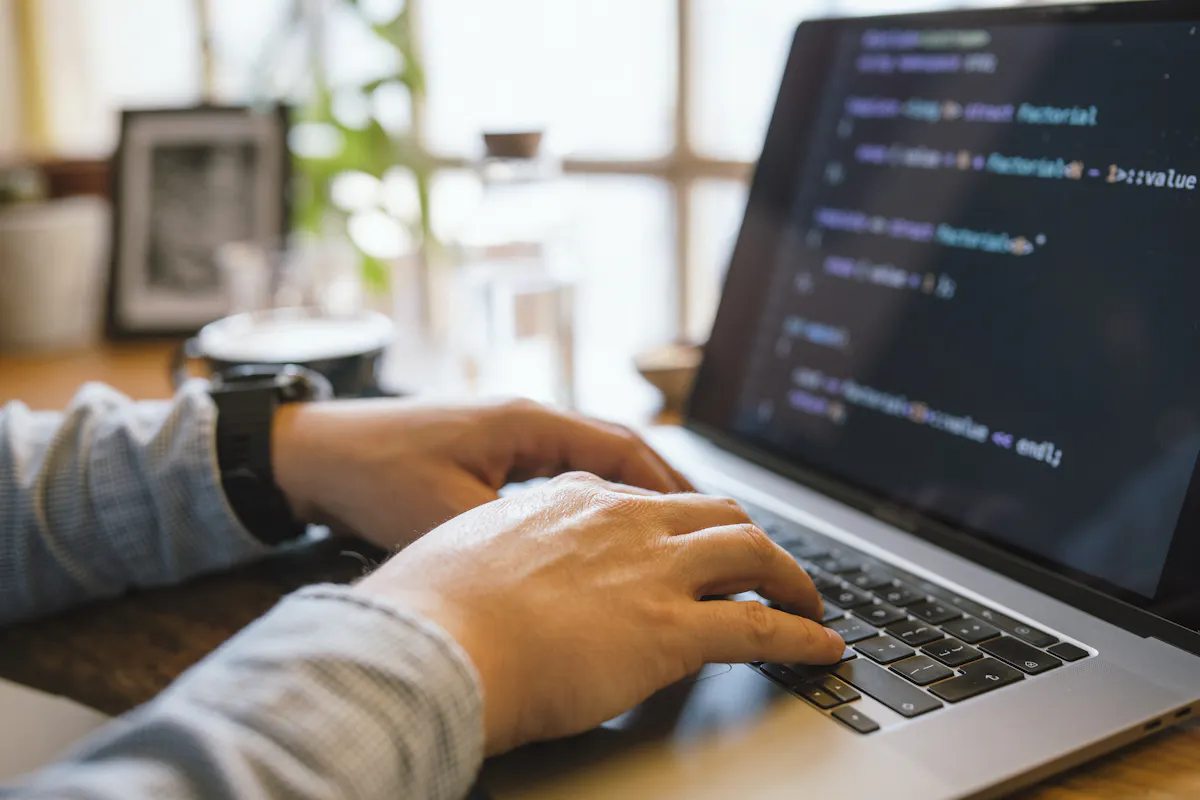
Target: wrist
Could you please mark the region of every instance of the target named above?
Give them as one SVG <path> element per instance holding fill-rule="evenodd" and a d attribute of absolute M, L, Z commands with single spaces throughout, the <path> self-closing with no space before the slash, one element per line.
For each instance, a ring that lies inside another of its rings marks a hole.
<path fill-rule="evenodd" d="M 305 403 L 294 403 L 279 406 L 274 412 L 271 428 L 271 463 L 276 484 L 284 496 L 296 520 L 308 524 L 316 523 L 311 483 L 309 477 L 316 452 L 310 439 L 315 425 L 314 412 L 318 406 Z"/>

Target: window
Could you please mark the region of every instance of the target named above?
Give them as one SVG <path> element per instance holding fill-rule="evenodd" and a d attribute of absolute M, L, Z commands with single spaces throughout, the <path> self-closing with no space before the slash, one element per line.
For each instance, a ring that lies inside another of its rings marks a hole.
<path fill-rule="evenodd" d="M 675 36 L 675 0 L 608 0 L 588 2 L 553 0 L 428 0 L 420 5 L 420 33 L 429 85 L 424 140 L 432 153 L 461 157 L 478 153 L 480 130 L 547 129 L 550 148 L 592 158 L 651 159 L 668 155 L 674 146 Z"/>
<path fill-rule="evenodd" d="M 557 0 L 407 0 L 419 7 L 419 33 L 429 80 L 421 137 L 427 149 L 451 169 L 479 151 L 478 132 L 485 128 L 510 129 L 546 127 L 549 146 L 567 154 L 566 170 L 575 175 L 642 175 L 660 184 L 653 215 L 672 220 L 660 228 L 669 258 L 642 266 L 657 276 L 648 286 L 660 291 L 659 315 L 674 314 L 670 334 L 702 341 L 709 332 L 733 239 L 745 205 L 746 181 L 759 152 L 795 25 L 806 16 L 984 4 L 987 0 L 599 0 L 568 2 Z M 604 241 L 610 244 L 629 238 L 625 252 L 633 255 L 641 244 L 613 218 Z"/>
<path fill-rule="evenodd" d="M 434 226 L 444 236 L 468 213 L 478 188 L 463 168 L 480 150 L 481 129 L 546 128 L 548 147 L 566 156 L 565 169 L 582 200 L 582 243 L 592 259 L 587 290 L 617 319 L 625 318 L 632 295 L 641 329 L 632 332 L 609 324 L 609 340 L 579 343 L 590 354 L 627 365 L 634 349 L 681 336 L 702 341 L 710 329 L 729 255 L 746 201 L 746 182 L 758 153 L 795 24 L 806 16 L 987 4 L 985 0 L 456 0 L 407 0 L 423 57 L 428 89 L 424 107 L 412 109 L 409 97 L 391 97 L 395 127 L 410 127 L 439 170 L 433 185 Z M 208 8 L 217 65 L 211 78 L 218 100 L 237 101 L 255 96 L 259 59 L 293 0 L 43 0 L 44 17 L 55 20 L 49 39 L 54 128 L 67 151 L 98 152 L 111 148 L 115 138 L 115 110 L 123 105 L 188 104 L 200 101 L 204 80 L 197 33 L 200 9 Z M 329 24 L 324 44 L 332 70 L 354 75 L 381 69 L 368 32 L 337 18 Z M 406 0 L 358 0 L 361 8 L 397 9 Z M 394 206 L 411 207 L 411 187 L 396 186 Z M 637 399 L 642 387 L 633 380 L 628 396 Z M 602 321 L 585 318 L 582 329 Z"/>

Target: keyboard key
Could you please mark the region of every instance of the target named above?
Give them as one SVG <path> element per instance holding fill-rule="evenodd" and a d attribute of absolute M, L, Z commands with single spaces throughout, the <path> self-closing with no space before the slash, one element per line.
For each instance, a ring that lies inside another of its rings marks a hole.
<path fill-rule="evenodd" d="M 1011 635 L 1024 641 L 1031 645 L 1041 648 L 1046 648 L 1059 642 L 1058 638 L 1045 632 L 1022 623 L 1018 623 L 1010 629 L 999 626 Z"/>
<path fill-rule="evenodd" d="M 878 590 L 876 593 L 882 600 L 896 606 L 906 606 L 926 600 L 926 596 L 903 584 L 898 584 L 894 587 Z"/>
<path fill-rule="evenodd" d="M 850 610 L 871 602 L 871 596 L 857 588 L 843 585 L 829 590 L 821 590 L 822 595 L 839 607 Z"/>
<path fill-rule="evenodd" d="M 968 615 L 978 616 L 985 611 L 991 610 L 936 583 L 918 578 L 915 584 L 920 590 L 926 592 L 936 599 L 946 604 L 953 606 Z"/>
<path fill-rule="evenodd" d="M 786 547 L 790 543 L 805 539 L 800 533 L 794 529 L 785 525 L 779 520 L 769 517 L 764 514 L 753 514 L 753 520 L 775 541 Z"/>
<path fill-rule="evenodd" d="M 902 678 L 893 674 L 886 669 L 864 659 L 860 658 L 840 665 L 834 671 L 834 675 L 852 685 L 865 694 L 877 700 L 905 717 L 915 717 L 942 707 L 942 703 L 927 694 Z"/>
<path fill-rule="evenodd" d="M 924 601 L 907 607 L 907 612 L 929 623 L 938 625 L 957 618 L 962 615 L 951 606 L 938 601 Z"/>
<path fill-rule="evenodd" d="M 1069 642 L 1062 642 L 1048 648 L 1048 652 L 1068 662 L 1073 662 L 1089 656 L 1089 652 Z"/>
<path fill-rule="evenodd" d="M 906 619 L 887 626 L 887 632 L 913 647 L 918 647 L 943 638 L 942 632 L 932 625 L 919 621 Z"/>
<path fill-rule="evenodd" d="M 829 556 L 828 548 L 818 543 L 805 538 L 797 538 L 793 540 L 781 542 L 781 546 L 796 558 L 811 561 Z"/>
<path fill-rule="evenodd" d="M 981 658 L 982 654 L 974 648 L 954 639 L 946 639 L 921 648 L 921 652 L 934 658 L 950 667 L 958 667 L 962 665 Z"/>
<path fill-rule="evenodd" d="M 842 702 L 851 702 L 860 699 L 861 695 L 854 689 L 840 679 L 835 677 L 827 677 L 820 684 L 823 689 Z"/>
<path fill-rule="evenodd" d="M 1000 630 L 984 621 L 965 617 L 942 625 L 943 631 L 947 634 L 958 638 L 970 644 L 976 644 L 983 641 L 994 638 L 1000 634 Z"/>
<path fill-rule="evenodd" d="M 830 603 L 824 603 L 824 607 L 823 616 L 821 622 L 824 624 L 845 617 L 846 613 L 844 610 Z"/>
<path fill-rule="evenodd" d="M 831 622 L 827 627 L 841 635 L 847 645 L 877 636 L 879 631 L 864 621 L 851 617 Z"/>
<path fill-rule="evenodd" d="M 976 616 L 990 623 L 1000 629 L 1036 647 L 1044 648 L 1056 644 L 1059 640 L 1053 636 L 994 610 L 981 607 Z"/>
<path fill-rule="evenodd" d="M 822 709 L 830 709 L 844 702 L 829 692 L 819 684 L 810 683 L 799 686 L 796 690 L 797 695 L 810 702 Z"/>
<path fill-rule="evenodd" d="M 805 678 L 787 667 L 779 664 L 764 664 L 758 669 L 765 674 L 788 687 L 792 687 L 801 684 Z"/>
<path fill-rule="evenodd" d="M 884 587 L 890 587 L 892 584 L 892 579 L 887 574 L 873 570 L 864 571 L 844 576 L 845 581 L 861 589 L 868 590 L 874 590 Z"/>
<path fill-rule="evenodd" d="M 939 599 L 948 602 L 968 615 L 977 616 L 986 611 L 991 611 L 991 610 L 969 599 L 956 594 L 948 590 L 943 590 L 933 595 Z"/>
<path fill-rule="evenodd" d="M 1045 648 L 1059 642 L 1057 638 L 1015 619 L 948 590 L 931 582 L 917 579 L 914 584 L 922 590 L 972 616 L 979 618 L 1016 637 L 1036 647 Z"/>
<path fill-rule="evenodd" d="M 822 593 L 832 590 L 836 590 L 840 588 L 841 584 L 839 580 L 812 567 L 801 564 L 805 569 L 817 590 Z"/>
<path fill-rule="evenodd" d="M 869 604 L 855 609 L 855 614 L 874 625 L 882 627 L 906 619 L 904 612 L 886 603 Z"/>
<path fill-rule="evenodd" d="M 1021 672 L 991 658 L 986 658 L 964 666 L 961 675 L 931 687 L 929 691 L 948 702 L 958 702 L 1007 685 L 1023 680 L 1024 676 Z"/>
<path fill-rule="evenodd" d="M 880 726 L 860 711 L 851 706 L 843 706 L 834 710 L 831 715 L 857 732 L 867 734 L 880 730 Z"/>
<path fill-rule="evenodd" d="M 919 655 L 891 665 L 892 670 L 920 686 L 924 686 L 944 679 L 954 675 L 954 671 L 938 662 L 924 655 Z"/>
<path fill-rule="evenodd" d="M 821 559 L 817 559 L 815 562 L 818 568 L 830 573 L 841 574 L 856 573 L 863 569 L 863 565 L 862 561 L 852 556 L 845 556 L 836 555 Z"/>
<path fill-rule="evenodd" d="M 785 665 L 797 678 L 796 684 L 810 682 L 818 682 L 831 674 L 836 665 L 814 665 L 796 663 Z M 858 658 L 857 653 L 848 645 L 844 651 L 838 663 L 842 663 Z"/>
<path fill-rule="evenodd" d="M 878 662 L 886 664 L 913 655 L 915 651 L 907 645 L 889 636 L 879 636 L 879 637 L 862 641 L 856 643 L 855 648 L 861 653 Z"/>
<path fill-rule="evenodd" d="M 1061 660 L 1014 638 L 1008 637 L 1001 637 L 980 645 L 979 649 L 1004 661 L 1028 674 L 1035 675 L 1049 671 L 1063 665 Z"/>

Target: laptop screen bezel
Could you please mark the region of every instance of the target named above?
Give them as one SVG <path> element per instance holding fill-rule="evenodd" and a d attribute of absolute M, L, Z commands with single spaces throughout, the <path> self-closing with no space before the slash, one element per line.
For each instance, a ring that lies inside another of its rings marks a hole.
<path fill-rule="evenodd" d="M 713 329 L 685 415 L 685 426 L 723 448 L 904 529 L 913 534 L 1139 635 L 1156 637 L 1200 655 L 1200 631 L 1181 623 L 1183 617 L 1193 626 L 1197 609 L 1190 602 L 1178 618 L 1172 611 L 1094 577 L 984 539 L 984 533 L 921 510 L 735 433 L 732 424 L 756 322 L 794 191 L 794 183 L 812 136 L 834 52 L 846 28 L 905 26 L 985 27 L 1057 23 L 1075 24 L 1171 21 L 1200 23 L 1200 4 L 1184 0 L 1133 1 L 1129 2 L 1043 7 L 1026 7 L 810 20 L 798 25 L 781 84 L 781 88 L 754 177 L 742 225 L 733 252 Z M 1194 478 L 1179 525 L 1194 521 L 1200 527 L 1200 482 Z"/>

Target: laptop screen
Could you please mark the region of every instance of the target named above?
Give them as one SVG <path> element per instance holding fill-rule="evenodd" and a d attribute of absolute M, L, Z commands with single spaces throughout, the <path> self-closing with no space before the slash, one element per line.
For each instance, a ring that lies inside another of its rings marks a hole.
<path fill-rule="evenodd" d="M 935 519 L 1143 605 L 1194 588 L 1196 528 L 1183 518 L 1200 451 L 1200 114 L 1200 28 L 1193 21 L 1015 18 L 1000 13 L 817 23 L 801 26 L 694 401 L 692 418 L 792 462 Z"/>

